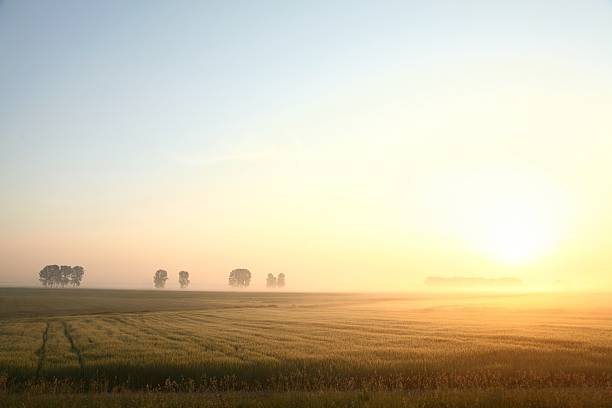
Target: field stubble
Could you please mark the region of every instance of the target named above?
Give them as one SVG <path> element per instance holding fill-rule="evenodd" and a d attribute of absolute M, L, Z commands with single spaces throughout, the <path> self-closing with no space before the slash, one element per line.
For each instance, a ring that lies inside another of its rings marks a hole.
<path fill-rule="evenodd" d="M 590 390 L 598 394 L 612 389 L 612 321 L 608 308 L 572 298 L 576 302 L 539 295 L 521 296 L 467 296 L 331 295 L 168 292 L 108 291 L 108 306 L 103 301 L 105 291 L 78 291 L 7 289 L 0 291 L 0 317 L 0 390 L 7 395 L 23 392 L 44 395 L 77 392 L 165 392 L 190 394 L 229 392 L 345 392 L 416 391 L 490 389 L 507 390 Z M 24 295 L 15 306 L 5 300 L 21 291 Z M 54 306 L 46 309 L 40 299 L 49 299 Z"/>

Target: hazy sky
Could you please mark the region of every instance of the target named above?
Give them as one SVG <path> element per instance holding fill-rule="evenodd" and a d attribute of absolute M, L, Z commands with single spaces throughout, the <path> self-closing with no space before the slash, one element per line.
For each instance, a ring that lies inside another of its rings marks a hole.
<path fill-rule="evenodd" d="M 0 5 L 0 284 L 37 284 L 37 272 L 46 264 L 82 264 L 86 269 L 85 286 L 151 287 L 155 269 L 168 269 L 174 288 L 178 269 L 190 270 L 193 289 L 222 289 L 232 268 L 247 267 L 254 273 L 253 288 L 264 288 L 266 273 L 286 273 L 289 290 L 420 290 L 427 276 L 521 277 L 532 288 L 612 289 L 612 4 L 608 1 L 306 1 L 4 1 Z"/>

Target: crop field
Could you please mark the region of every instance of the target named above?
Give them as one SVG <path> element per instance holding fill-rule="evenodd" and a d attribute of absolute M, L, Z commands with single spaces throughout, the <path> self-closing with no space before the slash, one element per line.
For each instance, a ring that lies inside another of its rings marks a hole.
<path fill-rule="evenodd" d="M 0 289 L 0 401 L 2 406 L 191 406 L 491 406 L 518 406 L 612 406 L 612 311 L 606 295 L 391 295 L 191 292 L 33 289 Z"/>

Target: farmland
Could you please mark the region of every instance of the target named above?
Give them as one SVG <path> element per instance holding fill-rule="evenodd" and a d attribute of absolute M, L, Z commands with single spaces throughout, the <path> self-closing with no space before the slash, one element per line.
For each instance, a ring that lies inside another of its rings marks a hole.
<path fill-rule="evenodd" d="M 328 294 L 90 290 L 32 289 L 0 289 L 0 400 L 9 406 L 26 402 L 30 406 L 100 406 L 164 406 L 231 406 L 318 406 L 425 406 L 446 401 L 447 406 L 503 406 L 502 400 L 513 406 L 609 406 L 612 394 L 612 312 L 607 295 L 524 295 Z"/>

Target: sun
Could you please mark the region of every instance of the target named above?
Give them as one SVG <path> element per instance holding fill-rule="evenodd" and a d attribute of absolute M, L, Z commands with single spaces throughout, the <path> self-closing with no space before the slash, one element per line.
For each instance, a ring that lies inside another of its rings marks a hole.
<path fill-rule="evenodd" d="M 495 202 L 481 212 L 473 230 L 468 235 L 474 249 L 497 261 L 510 264 L 520 264 L 531 263 L 544 256 L 553 249 L 558 238 L 558 230 L 556 226 L 546 214 L 540 203 L 518 197 L 513 199 L 505 198 L 500 198 L 499 202 Z"/>
<path fill-rule="evenodd" d="M 477 256 L 484 257 L 501 264 L 518 265 L 535 262 L 553 251 L 562 237 L 567 219 L 566 201 L 558 189 L 533 173 L 514 171 L 499 171 L 489 170 L 455 177 L 452 181 L 452 187 L 447 191 L 440 207 L 448 216 L 444 218 L 460 240 L 467 244 L 468 250 Z"/>

